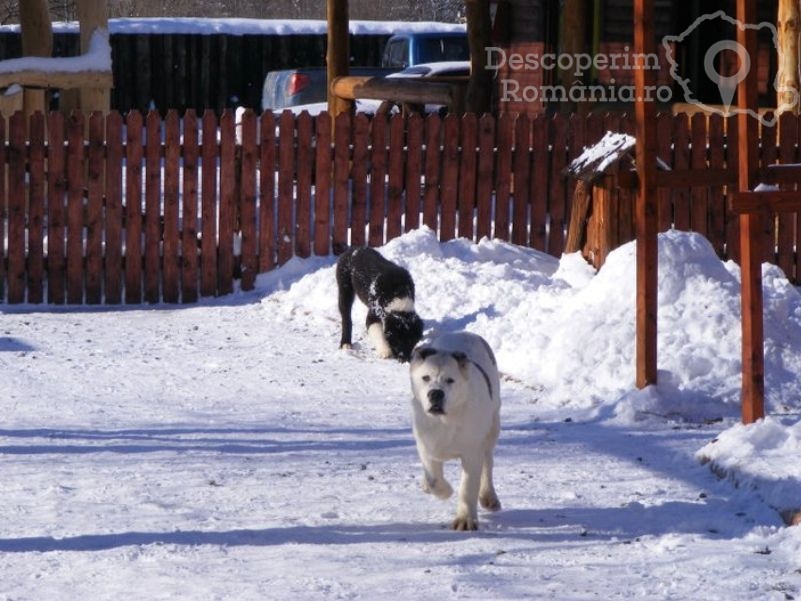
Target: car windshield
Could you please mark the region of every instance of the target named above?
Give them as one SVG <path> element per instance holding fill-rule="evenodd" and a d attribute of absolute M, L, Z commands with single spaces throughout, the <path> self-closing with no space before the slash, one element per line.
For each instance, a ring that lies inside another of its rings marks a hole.
<path fill-rule="evenodd" d="M 420 40 L 418 61 L 422 63 L 429 62 L 464 60 L 469 60 L 469 46 L 466 37 L 444 37 L 440 38 L 430 38 Z"/>

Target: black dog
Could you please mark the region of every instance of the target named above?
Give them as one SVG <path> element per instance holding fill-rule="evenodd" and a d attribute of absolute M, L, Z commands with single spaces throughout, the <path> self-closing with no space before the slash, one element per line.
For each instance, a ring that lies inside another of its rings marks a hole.
<path fill-rule="evenodd" d="M 368 247 L 359 247 L 347 250 L 338 260 L 336 272 L 342 327 L 340 348 L 350 348 L 352 333 L 351 309 L 356 295 L 369 308 L 366 321 L 368 337 L 372 339 L 378 355 L 383 358 L 395 357 L 401 361 L 408 361 L 414 347 L 423 335 L 423 322 L 414 309 L 414 283 L 408 271 L 384 258 L 380 253 Z"/>

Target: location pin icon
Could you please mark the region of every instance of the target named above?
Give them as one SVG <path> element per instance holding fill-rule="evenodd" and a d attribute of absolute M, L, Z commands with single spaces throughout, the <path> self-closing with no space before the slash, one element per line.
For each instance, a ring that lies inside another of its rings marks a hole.
<path fill-rule="evenodd" d="M 720 91 L 721 97 L 727 113 L 730 112 L 737 89 L 738 84 L 746 78 L 750 70 L 751 65 L 750 56 L 744 47 L 740 44 L 731 40 L 724 40 L 716 43 L 711 46 L 707 52 L 704 59 L 704 66 L 706 73 L 712 81 L 716 81 Z M 717 72 L 714 65 L 714 59 L 718 54 L 725 50 L 730 50 L 735 52 L 740 58 L 740 69 L 733 76 L 724 76 Z"/>

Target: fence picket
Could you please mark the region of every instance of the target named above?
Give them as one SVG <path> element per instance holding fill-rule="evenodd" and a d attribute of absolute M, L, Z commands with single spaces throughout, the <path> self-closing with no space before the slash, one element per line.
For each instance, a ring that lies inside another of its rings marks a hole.
<path fill-rule="evenodd" d="M 126 153 L 125 236 L 125 303 L 141 303 L 142 247 L 142 160 L 143 156 L 142 135 L 143 119 L 141 113 L 133 111 L 128 114 L 126 122 L 127 126 Z"/>
<path fill-rule="evenodd" d="M 326 111 L 317 116 L 315 125 L 316 137 L 315 165 L 314 174 L 315 202 L 314 214 L 313 247 L 314 254 L 320 256 L 328 255 L 330 251 L 331 228 L 331 206 L 332 192 L 331 183 L 333 167 L 331 141 L 332 124 L 330 116 Z"/>
<path fill-rule="evenodd" d="M 468 113 L 461 118 L 461 148 L 458 185 L 458 206 L 457 210 L 458 218 L 458 236 L 473 241 L 474 233 L 474 213 L 476 205 L 476 183 L 478 131 L 478 119 L 476 114 Z"/>
<path fill-rule="evenodd" d="M 495 187 L 496 191 L 494 237 L 505 241 L 509 239 L 509 205 L 511 193 L 512 171 L 512 151 L 514 140 L 514 134 L 515 120 L 514 116 L 505 112 L 498 120 L 498 130 L 497 145 L 498 151 Z"/>
<path fill-rule="evenodd" d="M 85 292 L 87 304 L 97 304 L 102 303 L 103 259 L 103 181 L 105 154 L 104 119 L 102 113 L 96 112 L 89 117 L 89 123 L 88 166 L 86 170 L 86 188 L 88 197 L 86 203 L 86 253 Z"/>
<path fill-rule="evenodd" d="M 305 111 L 296 119 L 297 133 L 296 179 L 295 206 L 296 223 L 295 228 L 295 243 L 294 254 L 301 257 L 309 257 L 311 248 L 311 201 L 313 154 L 313 123 L 311 115 Z"/>
<path fill-rule="evenodd" d="M 275 266 L 276 254 L 276 235 L 275 231 L 276 223 L 275 198 L 275 160 L 276 156 L 275 135 L 276 124 L 274 114 L 266 110 L 260 117 L 260 150 L 259 161 L 260 165 L 259 190 L 259 272 L 270 271 Z"/>
<path fill-rule="evenodd" d="M 390 118 L 390 130 L 387 193 L 387 206 L 386 239 L 390 240 L 402 235 L 403 195 L 405 149 L 404 130 L 406 126 L 406 119 L 403 114 L 397 113 Z"/>
<path fill-rule="evenodd" d="M 17 112 L 9 119 L 8 174 L 8 251 L 8 303 L 20 303 L 25 302 L 26 279 L 25 258 L 25 217 L 27 196 L 26 191 L 26 128 L 25 117 L 22 112 Z"/>
<path fill-rule="evenodd" d="M 183 183 L 182 206 L 181 298 L 184 303 L 191 303 L 196 301 L 198 297 L 198 239 L 197 235 L 198 213 L 198 170 L 199 164 L 198 129 L 197 116 L 194 110 L 188 110 L 184 116 L 183 121 Z"/>
<path fill-rule="evenodd" d="M 342 253 L 348 245 L 348 230 L 351 223 L 349 216 L 349 205 L 350 191 L 349 187 L 350 171 L 350 157 L 349 141 L 351 137 L 352 119 L 350 114 L 342 113 L 335 118 L 335 130 L 334 157 L 333 161 L 334 169 L 333 227 L 332 238 L 332 251 L 337 255 Z M 355 221 L 351 230 L 351 237 L 356 234 Z M 355 194 L 353 198 L 355 213 Z M 357 142 L 354 138 L 354 147 Z"/>
<path fill-rule="evenodd" d="M 220 180 L 218 216 L 219 216 L 217 249 L 218 255 L 217 273 L 218 277 L 217 294 L 229 294 L 233 291 L 234 265 L 234 234 L 236 217 L 236 164 L 235 153 L 236 143 L 235 120 L 233 111 L 225 110 L 220 120 L 219 125 L 220 147 L 220 161 L 219 166 Z"/>
<path fill-rule="evenodd" d="M 163 271 L 163 301 L 167 303 L 176 303 L 180 300 L 179 229 L 179 201 L 180 140 L 180 124 L 178 115 L 176 111 L 172 110 L 166 115 L 165 122 L 164 176 L 163 211 Z"/>
<path fill-rule="evenodd" d="M 122 139 L 123 124 L 121 115 L 115 111 L 106 116 L 106 153 L 105 178 L 105 195 L 106 203 L 104 215 L 105 251 L 105 263 L 104 298 L 106 304 L 119 304 L 122 300 L 122 223 L 123 219 L 122 168 L 123 164 L 122 157 L 123 148 Z"/>
<path fill-rule="evenodd" d="M 485 114 L 479 119 L 478 130 L 478 161 L 476 177 L 476 236 L 479 240 L 485 237 L 490 237 L 491 231 L 494 166 L 495 120 L 491 114 Z"/>
<path fill-rule="evenodd" d="M 161 120 L 157 111 L 151 109 L 146 116 L 145 171 L 145 233 L 144 270 L 145 302 L 150 303 L 157 303 L 160 299 L 160 292 L 162 224 L 161 207 Z"/>
<path fill-rule="evenodd" d="M 788 277 L 798 276 L 800 274 L 794 274 L 795 269 L 794 258 L 795 234 L 794 229 L 797 214 L 789 213 L 778 214 L 776 221 L 777 225 L 777 255 L 774 259 L 772 251 L 769 260 L 775 261 Z M 797 117 L 790 112 L 786 112 L 780 116 L 778 125 L 779 133 L 779 162 L 785 164 L 797 162 L 797 149 L 799 130 Z M 776 127 L 766 128 L 762 128 L 776 131 Z"/>
<path fill-rule="evenodd" d="M 49 115 L 48 124 L 48 185 L 47 189 L 48 223 L 48 303 L 63 304 L 65 300 L 65 287 L 66 283 L 65 270 L 66 257 L 65 236 L 66 215 L 65 210 L 66 178 L 65 166 L 66 166 L 64 145 L 65 135 L 64 114 L 56 112 Z M 5 173 L 5 160 L 3 160 L 1 167 Z"/>
<path fill-rule="evenodd" d="M 421 180 L 422 176 L 423 138 L 424 121 L 420 113 L 414 112 L 407 119 L 407 140 L 405 186 L 405 218 L 404 231 L 408 232 L 418 228 L 420 223 L 422 192 Z"/>
<path fill-rule="evenodd" d="M 366 244 L 367 211 L 368 191 L 367 168 L 369 153 L 369 121 L 367 116 L 360 113 L 355 116 L 353 123 L 353 151 L 351 173 L 351 184 L 352 188 L 351 195 L 351 223 L 350 227 L 351 245 L 360 246 Z"/>
<path fill-rule="evenodd" d="M 461 124 L 460 119 L 455 113 L 448 113 L 443 120 L 443 139 L 440 212 L 439 218 L 440 228 L 439 238 L 444 241 L 453 239 L 456 234 L 456 218 L 458 206 L 459 173 L 460 151 L 460 134 Z"/>
<path fill-rule="evenodd" d="M 513 179 L 514 190 L 513 197 L 512 222 L 512 235 L 511 239 L 514 244 L 526 245 L 528 236 L 528 222 L 530 167 L 530 154 L 531 122 L 527 115 L 521 113 L 516 120 L 514 132 Z"/>
<path fill-rule="evenodd" d="M 241 152 L 240 201 L 240 224 L 242 240 L 241 261 L 241 288 L 246 291 L 253 289 L 258 271 L 258 243 L 256 213 L 257 207 L 256 198 L 257 140 L 256 115 L 248 109 L 242 117 L 241 127 L 242 147 Z"/>
<path fill-rule="evenodd" d="M 215 113 L 207 109 L 202 116 L 201 176 L 201 256 L 200 291 L 202 297 L 215 296 L 217 290 L 217 170 L 218 166 L 217 121 Z"/>
<path fill-rule="evenodd" d="M 45 180 L 45 119 L 42 113 L 37 112 L 31 117 L 29 133 L 30 138 L 29 171 L 28 241 L 28 253 L 27 302 L 37 304 L 43 301 L 43 289 L 45 269 L 44 264 L 44 218 L 45 200 L 44 196 Z"/>
<path fill-rule="evenodd" d="M 84 255 L 83 251 L 84 239 L 84 188 L 85 184 L 84 171 L 84 116 L 79 113 L 72 113 L 67 121 L 68 150 L 67 155 L 67 301 L 70 305 L 83 303 L 84 295 L 84 270 L 83 265 Z"/>
<path fill-rule="evenodd" d="M 438 114 L 432 113 L 425 118 L 425 180 L 423 192 L 423 224 L 436 232 L 438 228 L 438 203 L 440 191 L 440 142 L 441 120 Z"/>
<path fill-rule="evenodd" d="M 380 246 L 384 241 L 384 234 L 386 214 L 385 182 L 387 174 L 387 117 L 383 115 L 376 115 L 371 122 L 370 140 L 371 144 L 369 178 L 369 209 L 368 242 L 370 246 Z"/>

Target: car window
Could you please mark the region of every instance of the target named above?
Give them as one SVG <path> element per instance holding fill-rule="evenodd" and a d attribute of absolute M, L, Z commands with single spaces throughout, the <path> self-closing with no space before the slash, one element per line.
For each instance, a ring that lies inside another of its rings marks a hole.
<path fill-rule="evenodd" d="M 407 54 L 408 42 L 407 40 L 397 40 L 392 42 L 389 49 L 390 60 L 389 66 L 398 67 L 406 67 L 408 63 L 406 58 Z"/>
<path fill-rule="evenodd" d="M 444 37 L 440 38 L 433 38 L 421 39 L 419 43 L 419 63 L 433 62 L 463 60 L 469 60 L 469 45 L 466 38 L 458 37 Z"/>

